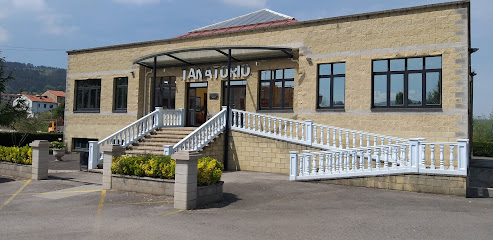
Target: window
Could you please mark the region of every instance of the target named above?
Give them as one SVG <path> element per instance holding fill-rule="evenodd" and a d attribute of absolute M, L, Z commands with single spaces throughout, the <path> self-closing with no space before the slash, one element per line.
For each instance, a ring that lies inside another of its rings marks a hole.
<path fill-rule="evenodd" d="M 87 80 L 76 80 L 76 104 L 75 111 L 86 112 L 99 112 L 100 108 L 101 79 L 89 79 Z"/>
<path fill-rule="evenodd" d="M 126 77 L 119 77 L 114 79 L 115 88 L 114 97 L 114 109 L 115 111 L 119 111 L 126 112 L 127 108 L 128 87 L 128 78 Z"/>
<path fill-rule="evenodd" d="M 374 60 L 373 65 L 372 90 L 372 108 L 441 108 L 441 88 L 442 60 L 441 56 L 434 56 L 432 57 L 424 57 L 400 59 Z"/>
<path fill-rule="evenodd" d="M 176 89 L 176 77 L 174 76 L 164 76 L 166 77 L 161 77 L 158 79 L 156 79 L 154 90 L 154 98 L 155 104 L 154 102 L 155 107 L 162 107 L 165 109 L 175 109 Z"/>
<path fill-rule="evenodd" d="M 294 82 L 294 69 L 278 69 L 276 70 L 268 70 L 260 72 L 260 80 L 259 109 L 263 110 L 266 109 L 293 109 Z"/>
<path fill-rule="evenodd" d="M 53 107 L 53 104 L 50 104 L 50 109 L 54 108 Z"/>
<path fill-rule="evenodd" d="M 344 108 L 345 102 L 345 63 L 332 63 L 328 64 L 322 64 L 318 65 L 318 91 L 317 108 L 321 109 L 330 108 Z"/>
<path fill-rule="evenodd" d="M 44 104 L 44 108 L 46 108 L 46 104 Z"/>

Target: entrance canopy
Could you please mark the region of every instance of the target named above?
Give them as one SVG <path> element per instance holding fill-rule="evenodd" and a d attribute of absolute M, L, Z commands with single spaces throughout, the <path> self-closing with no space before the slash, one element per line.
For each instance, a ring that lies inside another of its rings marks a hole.
<path fill-rule="evenodd" d="M 228 53 L 231 49 L 231 62 L 238 62 L 252 61 L 270 59 L 293 58 L 293 51 L 291 48 L 273 47 L 232 46 L 228 47 L 225 47 L 210 47 L 186 49 L 170 51 L 155 54 L 138 59 L 134 63 L 150 68 L 159 67 L 169 67 L 190 66 L 204 64 L 211 64 L 228 63 Z"/>

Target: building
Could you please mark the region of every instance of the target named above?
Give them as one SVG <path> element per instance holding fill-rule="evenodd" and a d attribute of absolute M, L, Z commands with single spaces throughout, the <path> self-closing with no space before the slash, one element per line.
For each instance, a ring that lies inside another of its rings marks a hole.
<path fill-rule="evenodd" d="M 19 104 L 20 101 L 24 101 L 24 104 L 28 106 L 28 112 L 30 117 L 33 117 L 38 115 L 39 113 L 52 110 L 58 106 L 58 103 L 47 97 L 48 96 L 31 95 L 23 93 L 20 97 L 15 100 L 13 104 L 15 105 Z"/>
<path fill-rule="evenodd" d="M 81 144 L 86 146 L 89 139 L 101 140 L 140 118 L 158 107 L 169 109 L 185 109 L 186 126 L 199 126 L 220 111 L 226 100 L 228 56 L 231 56 L 231 95 L 233 108 L 296 120 L 311 120 L 315 123 L 409 139 L 421 137 L 429 141 L 454 142 L 461 138 L 470 139 L 472 108 L 472 81 L 470 75 L 470 1 L 457 1 L 444 3 L 299 22 L 291 17 L 268 10 L 262 10 L 192 31 L 186 34 L 169 39 L 68 51 L 67 91 L 64 140 L 69 149 Z M 270 170 L 284 173 L 288 170 L 275 171 L 278 165 L 272 163 Z"/>
<path fill-rule="evenodd" d="M 40 96 L 45 96 L 52 100 L 53 101 L 57 102 L 59 104 L 65 101 L 65 92 L 61 91 L 51 90 L 47 90 Z"/>
<path fill-rule="evenodd" d="M 0 102 L 5 104 L 12 105 L 15 99 L 16 99 L 21 95 L 19 94 L 12 94 L 4 93 L 0 93 L 1 95 L 1 100 Z"/>

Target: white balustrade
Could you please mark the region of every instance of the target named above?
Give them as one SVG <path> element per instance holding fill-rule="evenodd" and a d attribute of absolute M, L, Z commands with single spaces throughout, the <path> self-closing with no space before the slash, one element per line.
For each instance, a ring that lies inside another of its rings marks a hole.
<path fill-rule="evenodd" d="M 98 142 L 94 141 L 90 142 L 89 150 L 88 169 L 95 169 L 99 163 L 102 163 L 103 158 L 101 150 L 104 145 L 111 144 L 118 144 L 125 148 L 144 137 L 151 132 L 158 128 L 165 127 L 175 127 L 184 126 L 185 119 L 184 117 L 184 109 L 174 110 L 165 110 L 161 107 L 157 107 L 156 110 L 148 114 L 111 135 Z"/>
<path fill-rule="evenodd" d="M 327 151 L 313 152 L 306 151 L 302 154 L 291 150 L 290 155 L 290 166 L 304 166 L 302 174 L 300 169 L 291 169 L 290 174 L 290 180 L 329 179 L 390 174 L 411 173 L 427 173 L 466 176 L 469 156 L 469 144 L 468 140 L 459 140 L 456 142 L 424 142 L 424 139 L 412 139 L 408 142 L 402 142 L 377 146 L 366 146 L 357 148 L 345 149 L 336 149 Z M 439 158 L 439 166 L 435 166 L 435 159 Z M 392 139 L 386 138 L 387 143 L 392 142 Z"/>

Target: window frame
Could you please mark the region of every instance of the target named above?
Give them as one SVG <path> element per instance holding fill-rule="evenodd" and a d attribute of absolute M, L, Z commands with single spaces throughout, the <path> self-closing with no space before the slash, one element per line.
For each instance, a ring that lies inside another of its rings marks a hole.
<path fill-rule="evenodd" d="M 425 56 L 401 58 L 372 59 L 371 63 L 371 69 L 372 73 L 371 82 L 371 109 L 442 109 L 443 100 L 442 99 L 443 77 L 442 73 L 443 69 L 443 55 L 433 55 L 431 56 Z M 427 73 L 432 73 L 434 72 L 439 74 L 439 82 L 440 104 L 431 104 L 429 106 L 426 102 L 426 83 Z M 409 105 L 409 74 L 422 73 L 421 86 L 421 105 Z M 391 87 L 391 74 L 403 74 L 403 105 L 391 105 L 390 97 Z M 375 90 L 375 76 L 386 76 L 386 106 L 375 106 L 374 100 Z M 431 57 L 441 57 L 441 68 L 426 68 L 426 59 Z M 422 69 L 414 70 L 408 70 L 408 59 L 415 59 L 420 57 L 422 60 Z M 374 72 L 374 62 L 383 60 L 387 61 L 387 71 L 381 72 Z M 400 60 L 404 60 L 404 70 L 391 70 L 390 64 L 391 60 Z"/>
<path fill-rule="evenodd" d="M 163 109 L 172 110 L 176 109 L 176 93 L 177 89 L 176 82 L 177 77 L 175 76 L 163 76 L 156 78 L 153 85 L 154 85 L 153 97 L 154 101 L 154 107 L 163 107 Z M 162 99 L 165 94 L 165 92 L 167 92 L 168 100 L 168 105 L 164 107 L 164 104 L 159 104 L 158 105 L 157 100 L 159 100 L 157 92 L 159 89 L 159 95 L 162 101 Z M 167 84 L 162 83 L 167 80 L 168 82 Z M 175 94 L 173 99 L 172 96 L 173 92 Z M 174 99 L 174 102 L 170 100 Z M 168 83 L 170 82 L 174 82 L 172 83 Z M 174 108 L 171 107 L 174 106 Z"/>
<path fill-rule="evenodd" d="M 114 80 L 114 89 L 113 108 L 113 112 L 120 113 L 125 113 L 127 112 L 128 100 L 128 77 L 115 77 Z M 118 96 L 119 91 L 117 90 L 122 89 L 126 90 L 126 96 L 127 96 L 124 103 L 123 102 L 124 95 Z M 118 84 L 118 80 L 122 80 L 120 79 L 127 79 L 126 84 Z M 118 100 L 122 101 L 122 106 L 118 106 L 119 104 Z"/>
<path fill-rule="evenodd" d="M 100 112 L 101 96 L 101 79 L 86 79 L 84 80 L 75 80 L 75 86 L 76 90 L 75 91 L 74 112 L 87 112 L 98 113 Z M 92 95 L 92 90 L 96 91 L 95 107 L 91 108 L 84 108 L 80 106 L 79 105 L 78 96 L 79 98 L 79 91 L 83 91 L 81 96 L 82 100 L 81 103 L 84 104 L 85 100 L 86 100 L 87 105 L 90 106 L 91 99 Z M 86 86 L 82 87 L 78 85 L 85 81 L 99 81 L 99 85 L 90 86 Z M 84 91 L 88 91 L 88 99 L 84 99 Z"/>
<path fill-rule="evenodd" d="M 289 110 L 293 110 L 293 107 L 285 107 L 285 88 L 286 90 L 285 83 L 286 81 L 293 82 L 293 88 L 294 88 L 296 69 L 294 68 L 282 68 L 278 69 L 270 69 L 260 70 L 258 80 L 259 83 L 258 88 L 258 110 L 272 110 L 276 111 Z M 281 107 L 273 107 L 274 100 L 273 96 L 274 86 L 276 82 L 282 82 L 281 101 Z M 268 107 L 261 107 L 261 94 L 262 82 L 269 82 L 269 92 Z M 271 75 L 269 80 L 262 80 L 262 72 L 270 70 Z M 294 70 L 293 78 L 285 78 L 285 70 Z M 276 79 L 276 72 L 279 70 L 283 70 L 283 79 Z M 293 92 L 293 106 L 294 104 L 294 90 Z"/>
<path fill-rule="evenodd" d="M 331 109 L 344 110 L 345 108 L 346 96 L 345 98 L 346 80 L 346 62 L 335 62 L 331 63 L 323 63 L 317 64 L 317 82 L 316 109 L 322 110 L 327 109 Z M 320 88 L 320 79 L 323 78 L 330 78 L 330 106 L 328 107 L 321 107 L 320 104 L 319 100 Z M 334 94 L 334 78 L 338 78 L 339 77 L 344 77 L 344 104 L 342 105 L 335 105 L 333 104 Z M 320 65 L 327 65 L 330 64 L 331 68 L 331 74 L 329 75 L 320 75 Z M 334 64 L 341 64 L 339 63 L 343 63 L 345 64 L 344 69 L 344 74 L 334 74 Z"/>

